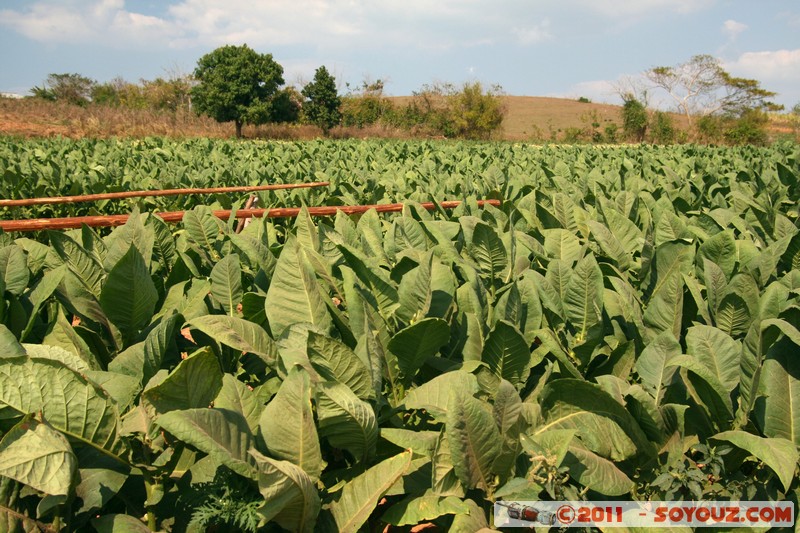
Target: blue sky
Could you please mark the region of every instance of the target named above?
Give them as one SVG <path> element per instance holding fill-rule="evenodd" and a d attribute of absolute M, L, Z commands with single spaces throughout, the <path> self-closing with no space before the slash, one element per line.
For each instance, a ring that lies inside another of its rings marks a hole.
<path fill-rule="evenodd" d="M 119 77 L 132 81 L 192 72 L 199 57 L 223 44 L 247 44 L 261 53 L 271 53 L 284 68 L 286 83 L 300 85 L 310 80 L 317 66 L 326 65 L 345 92 L 345 81 L 356 87 L 364 80 L 385 79 L 387 94 L 406 95 L 428 83 L 476 81 L 500 85 L 506 93 L 516 95 L 579 97 L 619 104 L 613 85 L 635 77 L 651 67 L 676 65 L 699 53 L 714 55 L 732 75 L 758 79 L 764 88 L 780 93 L 774 100 L 790 108 L 800 102 L 800 2 L 793 0 L 257 0 L 0 0 L 0 91 L 26 94 L 33 85 L 41 85 L 49 73 L 75 72 L 103 82 Z"/>

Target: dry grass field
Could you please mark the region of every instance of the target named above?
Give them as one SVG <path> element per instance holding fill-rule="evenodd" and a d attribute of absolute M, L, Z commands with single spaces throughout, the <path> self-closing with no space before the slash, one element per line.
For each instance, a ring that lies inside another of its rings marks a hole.
<path fill-rule="evenodd" d="M 145 110 L 91 106 L 81 107 L 32 99 L 0 98 L 0 134 L 33 137 L 63 136 L 72 138 L 89 137 L 139 137 L 152 136 L 228 138 L 234 135 L 232 124 L 220 124 L 206 117 L 199 117 L 187 112 L 161 113 Z M 496 137 L 501 140 L 542 142 L 563 140 L 579 132 L 597 132 L 602 135 L 608 126 L 616 125 L 621 129 L 621 106 L 545 97 L 519 96 L 502 96 L 506 111 L 501 130 Z M 292 140 L 311 139 L 321 136 L 321 131 L 315 127 L 304 125 L 266 125 L 257 127 L 245 126 L 244 137 Z M 399 130 L 375 126 L 361 130 L 353 128 L 332 130 L 332 136 L 337 138 L 354 137 L 380 137 L 403 138 L 410 134 Z M 792 115 L 780 115 L 773 118 L 770 129 L 772 135 L 798 135 L 799 125 Z M 398 106 L 407 103 L 410 97 L 391 97 Z M 679 116 L 674 116 L 675 125 L 680 127 L 685 121 Z"/>
<path fill-rule="evenodd" d="M 614 123 L 621 127 L 621 106 L 592 103 L 585 103 L 574 100 L 555 98 L 523 96 L 504 96 L 506 115 L 503 124 L 502 138 L 510 140 L 525 140 L 533 138 L 549 139 L 562 133 L 569 128 L 590 128 L 593 122 L 598 123 L 600 132 L 609 124 Z"/>

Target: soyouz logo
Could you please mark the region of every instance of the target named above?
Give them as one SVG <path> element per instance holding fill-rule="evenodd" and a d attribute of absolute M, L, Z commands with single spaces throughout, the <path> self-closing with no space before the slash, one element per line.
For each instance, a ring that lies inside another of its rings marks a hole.
<path fill-rule="evenodd" d="M 708 502 L 652 501 L 648 502 L 614 501 L 582 502 L 578 501 L 499 501 L 494 503 L 494 527 L 523 527 L 527 528 L 544 525 L 562 527 L 667 527 L 671 526 L 710 527 L 790 527 L 794 525 L 795 515 L 793 502 L 740 501 L 728 502 Z"/>

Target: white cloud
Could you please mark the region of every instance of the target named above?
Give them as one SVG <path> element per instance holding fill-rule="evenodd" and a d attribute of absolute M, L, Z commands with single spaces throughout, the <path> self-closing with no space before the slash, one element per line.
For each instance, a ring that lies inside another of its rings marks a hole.
<path fill-rule="evenodd" d="M 788 50 L 750 52 L 744 53 L 734 61 L 724 63 L 724 67 L 734 75 L 751 77 L 763 82 L 795 80 L 800 84 L 800 49 Z"/>
<path fill-rule="evenodd" d="M 509 38 L 509 28 L 516 28 L 511 35 L 518 43 L 531 44 L 551 38 L 548 21 L 535 16 L 523 0 L 512 0 L 502 8 L 488 0 L 390 0 L 371 2 L 356 0 L 271 0 L 267 3 L 248 0 L 174 0 L 161 18 L 138 12 L 136 2 L 120 0 L 37 0 L 18 10 L 0 10 L 0 24 L 36 41 L 55 43 L 93 43 L 124 46 L 133 43 L 153 48 L 162 47 L 184 48 L 246 43 L 254 47 L 298 45 L 328 50 L 350 46 L 407 48 L 425 50 L 445 50 L 459 46 L 484 46 Z"/>
<path fill-rule="evenodd" d="M 727 36 L 730 41 L 734 41 L 741 33 L 748 29 L 748 26 L 744 24 L 731 19 L 724 21 L 722 32 Z"/>
<path fill-rule="evenodd" d="M 86 2 L 72 1 L 60 2 L 34 2 L 26 11 L 0 10 L 0 25 L 8 27 L 35 41 L 50 43 L 101 43 L 105 46 L 114 47 L 133 43 L 144 44 L 162 41 L 174 30 L 169 22 L 156 17 L 144 15 L 124 10 L 124 0 L 101 0 L 86 8 Z"/>
<path fill-rule="evenodd" d="M 517 27 L 513 28 L 512 32 L 516 37 L 518 43 L 525 46 L 535 44 L 553 39 L 553 35 L 550 31 L 550 19 L 544 19 L 539 23 L 524 27 Z"/>

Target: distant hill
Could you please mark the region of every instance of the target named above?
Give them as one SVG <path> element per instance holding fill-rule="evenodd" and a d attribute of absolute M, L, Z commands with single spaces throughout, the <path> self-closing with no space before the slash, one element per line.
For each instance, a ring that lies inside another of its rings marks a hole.
<path fill-rule="evenodd" d="M 573 99 L 527 96 L 503 96 L 502 99 L 506 107 L 506 113 L 499 137 L 505 140 L 519 141 L 526 140 L 549 140 L 555 137 L 561 140 L 568 128 L 590 129 L 593 122 L 599 123 L 597 130 L 603 132 L 607 125 L 613 123 L 622 126 L 621 113 L 621 106 L 578 101 Z M 409 102 L 411 97 L 399 96 L 388 98 L 397 105 L 403 105 Z"/>
<path fill-rule="evenodd" d="M 607 104 L 587 103 L 571 99 L 525 96 L 503 96 L 507 109 L 506 116 L 503 123 L 503 137 L 510 140 L 524 140 L 532 138 L 549 139 L 553 133 L 560 135 L 568 128 L 591 128 L 593 121 L 599 124 L 598 130 L 602 132 L 607 125 L 613 123 L 622 128 L 621 106 Z"/>

